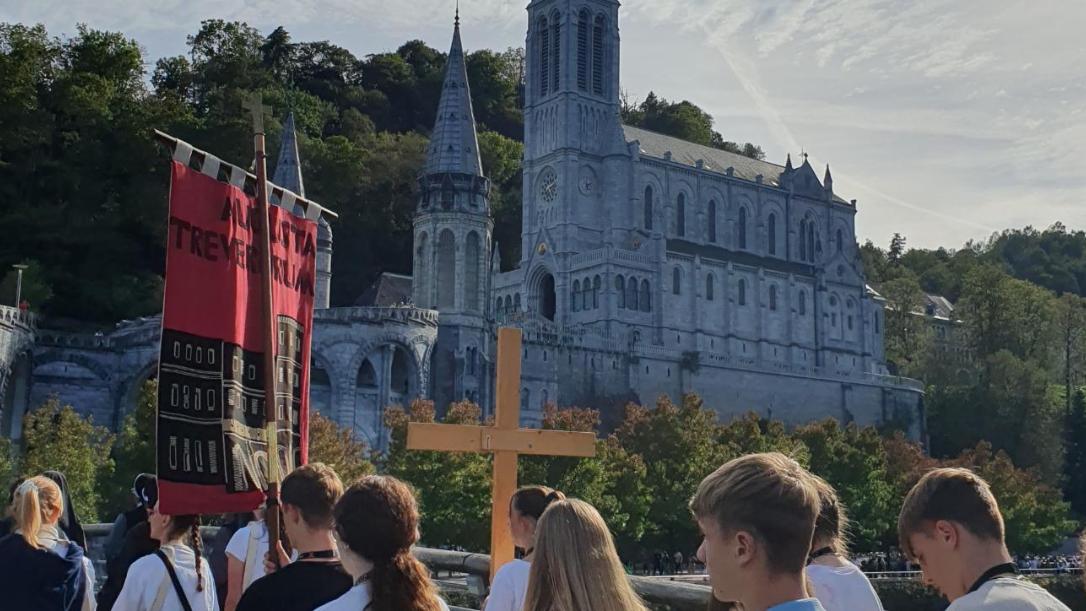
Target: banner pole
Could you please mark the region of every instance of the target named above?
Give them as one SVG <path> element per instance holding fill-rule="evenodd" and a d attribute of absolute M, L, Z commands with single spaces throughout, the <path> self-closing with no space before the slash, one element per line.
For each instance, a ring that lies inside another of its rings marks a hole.
<path fill-rule="evenodd" d="M 259 247 L 261 251 L 261 285 L 263 298 L 264 330 L 264 365 L 265 435 L 267 447 L 267 480 L 265 522 L 268 530 L 270 558 L 275 567 L 279 568 L 279 557 L 274 545 L 280 541 L 279 486 L 281 479 L 278 443 L 278 408 L 276 398 L 276 348 L 277 326 L 274 313 L 272 271 L 271 235 L 263 112 L 271 109 L 264 106 L 258 92 L 243 106 L 252 112 L 253 118 L 257 205 L 259 216 Z"/>

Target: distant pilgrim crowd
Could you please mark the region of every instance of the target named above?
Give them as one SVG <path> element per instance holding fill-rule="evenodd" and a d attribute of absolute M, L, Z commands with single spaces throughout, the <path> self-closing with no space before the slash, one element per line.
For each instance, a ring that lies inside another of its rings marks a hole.
<path fill-rule="evenodd" d="M 391 476 L 367 475 L 346 488 L 331 467 L 313 462 L 290 473 L 281 484 L 282 525 L 292 546 L 289 555 L 278 541 L 273 547 L 259 514 L 243 525 L 222 529 L 226 566 L 203 559 L 199 516 L 159 513 L 155 476 L 141 475 L 133 485 L 138 507 L 118 516 L 106 545 L 108 576 L 96 595 L 94 567 L 85 554 L 86 540 L 60 473 L 50 472 L 21 481 L 14 486 L 0 544 L 0 608 L 7 610 L 120 611 L 444 611 L 448 609 L 426 567 L 411 553 L 420 536 L 420 514 L 410 486 Z M 845 510 L 831 485 L 780 453 L 762 453 L 732 459 L 707 476 L 693 493 L 689 507 L 703 538 L 696 559 L 705 565 L 714 597 L 709 609 L 753 611 L 882 611 L 882 604 L 864 573 L 847 558 Z M 1020 577 L 1005 544 L 1004 521 L 988 484 L 969 470 L 945 468 L 927 472 L 906 497 L 897 522 L 901 549 L 923 572 L 924 580 L 950 599 L 949 611 L 1070 611 L 1042 588 Z M 509 502 L 509 528 L 522 556 L 498 569 L 484 607 L 485 611 L 647 611 L 648 607 L 632 588 L 604 520 L 593 506 L 540 485 L 518 489 Z"/>

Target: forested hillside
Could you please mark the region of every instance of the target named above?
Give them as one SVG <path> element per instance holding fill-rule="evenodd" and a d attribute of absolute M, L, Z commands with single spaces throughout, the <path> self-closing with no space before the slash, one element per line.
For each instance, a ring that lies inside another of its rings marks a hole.
<path fill-rule="evenodd" d="M 242 23 L 209 20 L 188 39 L 188 54 L 156 60 L 143 56 L 138 42 L 118 33 L 81 28 L 70 40 L 52 37 L 41 27 L 0 23 L 0 233 L 0 267 L 29 262 L 23 294 L 34 309 L 58 317 L 103 324 L 158 311 L 161 302 L 168 164 L 152 139 L 152 128 L 163 129 L 231 162 L 245 165 L 252 158 L 249 120 L 240 105 L 250 91 L 260 91 L 277 114 L 269 129 L 270 159 L 275 157 L 281 120 L 292 110 L 297 120 L 307 195 L 341 214 L 333 226 L 335 234 L 333 304 L 350 304 L 381 271 L 410 272 L 415 178 L 421 167 L 440 92 L 446 54 L 414 40 L 396 50 L 360 58 L 327 41 L 298 42 L 281 26 L 266 35 Z M 492 197 L 496 241 L 507 266 L 519 260 L 522 114 L 521 110 L 522 50 L 477 50 L 466 57 L 484 167 L 494 186 Z M 759 147 L 728 142 L 712 128 L 712 117 L 690 102 L 669 102 L 651 94 L 642 102 L 625 100 L 623 114 L 626 122 L 757 157 Z M 7 277 L 0 298 L 12 299 L 13 278 Z"/>

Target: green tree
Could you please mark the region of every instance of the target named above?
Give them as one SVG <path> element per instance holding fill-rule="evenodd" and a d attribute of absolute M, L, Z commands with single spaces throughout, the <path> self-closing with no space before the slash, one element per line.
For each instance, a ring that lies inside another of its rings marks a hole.
<path fill-rule="evenodd" d="M 989 483 L 996 498 L 1004 519 L 1008 549 L 1015 553 L 1037 553 L 1049 551 L 1073 532 L 1078 525 L 1069 517 L 1069 505 L 1061 499 L 1060 491 L 1046 484 L 1035 471 L 1017 468 L 1007 453 L 994 450 L 991 444 L 982 441 L 974 448 L 964 452 L 948 464 L 970 468 Z"/>
<path fill-rule="evenodd" d="M 375 467 L 369 458 L 370 453 L 364 442 L 358 439 L 354 431 L 342 426 L 314 411 L 309 417 L 309 462 L 323 462 L 334 469 L 346 487 L 364 476 L 375 472 Z"/>
<path fill-rule="evenodd" d="M 24 477 L 36 476 L 47 470 L 56 470 L 65 474 L 69 485 L 72 501 L 81 520 L 88 524 L 99 519 L 98 507 L 101 497 L 99 483 L 107 481 L 114 467 L 110 452 L 114 439 L 105 427 L 96 426 L 90 418 L 83 418 L 70 406 L 62 406 L 56 398 L 51 398 L 40 407 L 25 415 L 23 425 L 23 457 L 20 470 Z"/>
<path fill-rule="evenodd" d="M 727 141 L 717 132 L 713 130 L 713 117 L 697 106 L 689 101 L 671 102 L 651 92 L 638 104 L 624 99 L 621 110 L 621 118 L 627 124 L 661 133 L 692 142 L 724 150 L 757 159 L 764 159 L 765 155 L 761 148 L 749 142 L 741 146 L 734 142 Z"/>
<path fill-rule="evenodd" d="M 832 418 L 798 428 L 795 437 L 804 443 L 809 452 L 809 469 L 826 480 L 835 488 L 851 519 L 850 535 L 853 549 L 857 551 L 878 551 L 894 540 L 896 529 L 895 511 L 900 505 L 895 505 L 894 489 L 889 480 L 887 462 L 881 437 L 873 427 L 865 428 L 852 424 L 842 427 Z"/>
<path fill-rule="evenodd" d="M 646 468 L 645 483 L 651 498 L 643 542 L 651 548 L 691 550 L 696 546 L 698 536 L 695 525 L 686 508 L 690 498 L 700 481 L 722 463 L 723 453 L 716 440 L 718 426 L 715 412 L 704 408 L 701 399 L 689 393 L 678 406 L 665 396 L 661 396 L 653 409 L 632 404 L 627 406 L 624 420 L 615 432 L 615 436 L 626 452 L 639 456 Z"/>
<path fill-rule="evenodd" d="M 1066 451 L 1064 467 L 1064 486 L 1065 498 L 1070 504 L 1075 513 L 1080 516 L 1086 516 L 1086 477 L 1082 477 L 1086 470 L 1086 392 L 1079 388 L 1074 394 L 1072 408 L 1067 417 L 1067 422 L 1065 428 L 1065 443 Z"/>
<path fill-rule="evenodd" d="M 434 406 L 431 401 L 415 400 L 407 411 L 399 407 L 392 407 L 386 413 L 385 421 L 391 432 L 390 446 L 383 465 L 384 471 L 408 482 L 415 488 L 423 518 L 422 529 L 422 541 L 431 546 L 453 546 L 476 552 L 486 552 L 489 548 L 489 529 L 484 526 L 490 521 L 490 459 L 480 454 L 415 451 L 406 448 L 408 422 L 435 422 Z M 454 424 L 480 424 L 480 412 L 477 405 L 462 401 L 449 406 L 444 422 Z"/>
<path fill-rule="evenodd" d="M 885 315 L 884 344 L 887 361 L 895 366 L 898 372 L 903 375 L 912 375 L 919 371 L 932 349 L 933 342 L 931 322 L 924 316 L 926 302 L 924 294 L 915 276 L 906 270 L 897 277 L 882 283 L 879 289 L 886 302 Z"/>

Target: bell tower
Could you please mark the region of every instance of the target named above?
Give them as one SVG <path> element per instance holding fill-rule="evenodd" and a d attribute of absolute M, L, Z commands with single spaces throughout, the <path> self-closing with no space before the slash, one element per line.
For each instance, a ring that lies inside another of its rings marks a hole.
<path fill-rule="evenodd" d="M 524 203 L 522 234 L 522 263 L 526 263 L 543 239 L 556 254 L 580 252 L 600 245 L 609 225 L 602 187 L 609 187 L 605 158 L 609 155 L 625 153 L 619 115 L 619 57 L 618 2 L 614 0 L 533 0 L 528 7 L 529 23 L 526 44 Z"/>

